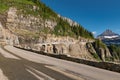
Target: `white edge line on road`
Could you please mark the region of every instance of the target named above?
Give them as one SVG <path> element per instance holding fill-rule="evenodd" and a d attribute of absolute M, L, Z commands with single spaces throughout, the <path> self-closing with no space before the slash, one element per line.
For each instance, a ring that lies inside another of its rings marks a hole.
<path fill-rule="evenodd" d="M 21 59 L 9 53 L 1 48 L 0 47 L 0 52 L 5 58 L 9 58 L 16 59 L 20 60 Z"/>
<path fill-rule="evenodd" d="M 40 77 L 36 74 L 30 70 L 28 69 L 26 69 L 27 71 L 33 75 L 40 80 L 44 80 L 44 79 Z"/>
<path fill-rule="evenodd" d="M 32 70 L 33 70 L 37 73 L 47 78 L 49 79 L 47 80 L 55 80 L 55 79 L 39 71 L 31 67 L 27 66 L 29 68 Z"/>

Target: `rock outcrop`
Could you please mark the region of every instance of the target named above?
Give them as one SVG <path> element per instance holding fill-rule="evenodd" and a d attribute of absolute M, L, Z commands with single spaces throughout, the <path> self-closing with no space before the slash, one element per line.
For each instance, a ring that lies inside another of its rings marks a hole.
<path fill-rule="evenodd" d="M 104 62 L 106 58 L 110 58 L 111 56 L 111 54 L 109 50 L 105 44 L 100 40 L 96 40 L 93 44 L 95 50 L 99 57 L 100 57 Z"/>
<path fill-rule="evenodd" d="M 55 37 L 55 35 L 49 35 L 45 37 L 40 37 L 39 42 L 39 43 L 34 46 L 36 49 L 37 50 L 43 51 L 48 53 L 55 54 L 62 54 L 74 57 L 84 58 L 88 59 L 86 58 L 92 59 L 92 57 L 88 51 L 86 47 L 86 45 L 87 41 L 83 40 L 80 41 L 79 39 L 75 39 L 70 37 Z M 81 42 L 84 41 L 86 42 Z"/>
<path fill-rule="evenodd" d="M 57 23 L 53 21 L 48 19 L 44 20 L 39 16 L 40 17 L 36 17 L 31 15 L 17 14 L 17 9 L 14 7 L 10 7 L 7 13 L 8 14 L 7 17 L 7 21 L 6 25 L 9 29 L 10 30 L 12 31 L 17 29 L 21 30 L 20 29 L 24 30 L 22 29 L 26 30 L 30 30 L 32 32 L 37 32 L 39 30 L 44 28 L 45 27 L 54 28 L 57 24 Z"/>
<path fill-rule="evenodd" d="M 109 56 L 108 51 L 108 49 L 94 48 L 92 44 L 88 44 L 86 43 L 90 43 L 89 39 L 87 39 L 80 37 L 78 39 L 69 37 L 70 36 L 56 36 L 53 34 L 48 34 L 40 33 L 39 35 L 35 33 L 39 32 L 37 31 L 39 30 L 43 30 L 44 28 L 45 27 L 53 29 L 57 24 L 55 21 L 49 20 L 43 20 L 43 19 L 39 17 L 39 18 L 29 15 L 25 16 L 27 15 L 21 14 L 17 14 L 17 9 L 14 7 L 10 7 L 8 11 L 7 12 L 6 20 L 5 27 L 2 26 L 2 23 L 0 24 L 1 32 L 4 36 L 3 38 L 6 43 L 7 44 L 8 44 L 21 47 L 27 49 L 32 49 L 37 51 L 41 51 L 52 54 L 62 54 L 74 57 L 82 58 L 85 59 L 94 60 L 94 59 L 91 54 L 92 53 L 99 53 L 100 57 L 104 62 L 105 56 Z M 79 25 L 77 24 L 72 22 L 71 26 L 72 25 Z M 67 20 L 69 21 L 68 18 Z M 2 35 L 1 36 L 2 38 Z M 93 43 L 93 40 L 92 41 Z"/>
<path fill-rule="evenodd" d="M 1 44 L 5 43 L 4 44 L 16 46 L 27 49 L 30 49 L 38 51 L 42 51 L 50 54 L 54 54 L 58 55 L 61 54 L 84 59 L 95 60 L 92 55 L 93 54 L 98 54 L 101 58 L 104 62 L 105 61 L 105 57 L 109 57 L 111 56 L 109 51 L 106 46 L 105 48 L 101 47 L 98 44 L 97 46 L 93 44 L 96 41 L 90 37 L 92 37 L 92 34 L 83 28 L 77 23 L 68 18 L 59 16 L 44 5 L 43 4 L 39 5 L 40 7 L 36 6 L 38 5 L 37 3 L 31 4 L 24 3 L 22 2 L 18 2 L 20 3 L 18 8 L 12 4 L 15 4 L 15 2 L 11 2 L 7 7 L 9 6 L 8 10 L 5 13 L 1 14 L 0 15 L 0 40 Z M 55 30 L 54 32 L 55 27 L 58 32 L 55 32 Z M 24 7 L 22 10 L 21 7 L 24 6 Z M 47 11 L 49 11 L 49 15 L 48 13 Z M 10 0 L 6 1 L 9 2 L 9 1 Z M 47 10 L 43 10 L 45 9 L 47 9 Z M 85 32 L 86 36 L 84 34 Z M 17 1 L 16 2 L 18 5 Z M 55 16 L 50 16 L 53 15 Z"/>
<path fill-rule="evenodd" d="M 13 34 L 13 33 L 8 30 L 4 28 L 3 27 L 0 21 L 0 40 L 2 43 L 0 44 L 4 44 L 15 45 L 19 45 L 19 43 L 18 36 Z"/>

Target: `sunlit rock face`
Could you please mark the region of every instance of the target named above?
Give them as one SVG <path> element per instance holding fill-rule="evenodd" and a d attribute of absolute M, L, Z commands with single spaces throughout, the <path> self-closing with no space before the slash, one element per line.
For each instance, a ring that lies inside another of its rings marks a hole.
<path fill-rule="evenodd" d="M 56 36 L 53 34 L 48 34 L 40 33 L 37 39 L 31 36 L 32 35 L 36 35 L 32 33 L 37 33 L 45 27 L 52 29 L 57 25 L 57 22 L 54 21 L 49 19 L 44 20 L 40 17 L 41 16 L 37 17 L 30 15 L 18 14 L 18 12 L 17 8 L 13 7 L 10 7 L 6 14 L 5 19 L 6 17 L 5 21 L 0 23 L 0 37 L 5 43 L 6 44 L 10 45 L 17 46 L 27 49 L 33 49 L 31 50 L 41 51 L 52 54 L 57 54 L 57 55 L 61 54 L 68 55 L 73 57 L 84 58 L 92 59 L 92 57 L 86 47 L 86 43 L 90 41 L 89 40 L 81 37 L 79 38 L 78 39 L 67 36 Z M 77 23 L 72 21 L 72 20 L 65 18 L 63 18 L 63 19 L 68 21 L 70 25 L 78 25 Z M 28 36 L 26 36 L 26 34 L 31 34 Z"/>
<path fill-rule="evenodd" d="M 1 16 L 0 21 L 0 37 L 4 42 L 6 44 L 21 47 L 26 49 L 30 49 L 38 51 L 42 51 L 50 54 L 54 54 L 58 55 L 61 54 L 84 59 L 94 60 L 94 59 L 91 54 L 92 53 L 96 53 L 96 51 L 93 45 L 92 44 L 89 46 L 93 48 L 91 49 L 90 50 L 87 46 L 87 43 L 91 43 L 95 41 L 91 39 L 84 38 L 80 36 L 78 38 L 74 38 L 69 36 L 57 36 L 51 33 L 49 33 L 45 34 L 46 29 L 49 30 L 54 30 L 57 24 L 56 20 L 50 19 L 42 19 L 44 18 L 39 15 L 35 16 L 28 14 L 30 15 L 27 15 L 23 14 L 22 10 L 19 9 L 19 10 L 15 7 L 10 7 L 4 15 L 5 16 Z M 59 18 L 61 18 L 66 21 L 71 25 L 69 26 L 79 26 L 79 24 L 75 22 L 68 18 L 64 17 L 62 17 L 58 15 Z M 40 9 L 36 6 L 33 6 L 33 11 Z M 104 59 L 104 54 L 102 50 L 100 52 Z"/>

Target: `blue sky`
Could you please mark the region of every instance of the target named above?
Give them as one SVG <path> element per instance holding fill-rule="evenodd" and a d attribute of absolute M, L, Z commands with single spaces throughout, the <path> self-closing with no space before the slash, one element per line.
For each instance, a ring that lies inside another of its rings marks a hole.
<path fill-rule="evenodd" d="M 69 18 L 77 22 L 87 29 L 88 30 L 92 32 L 96 32 L 95 36 L 100 34 L 101 33 L 105 30 L 107 29 L 111 29 L 112 31 L 117 33 L 120 34 L 120 0 L 40 0 L 43 2 L 57 13 L 61 15 Z"/>

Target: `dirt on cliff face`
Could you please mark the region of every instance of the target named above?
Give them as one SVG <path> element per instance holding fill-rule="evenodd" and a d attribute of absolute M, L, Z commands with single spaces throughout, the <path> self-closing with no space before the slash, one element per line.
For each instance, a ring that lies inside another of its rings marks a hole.
<path fill-rule="evenodd" d="M 6 24 L 7 20 L 6 21 L 7 17 L 7 13 L 3 14 L 0 14 L 0 20 L 2 27 L 3 25 L 5 29 L 6 28 Z"/>

